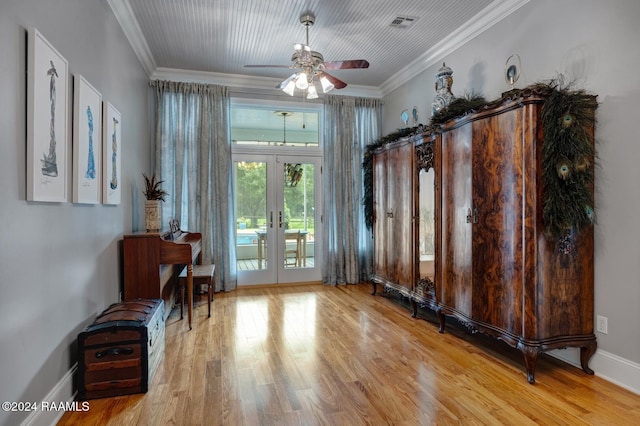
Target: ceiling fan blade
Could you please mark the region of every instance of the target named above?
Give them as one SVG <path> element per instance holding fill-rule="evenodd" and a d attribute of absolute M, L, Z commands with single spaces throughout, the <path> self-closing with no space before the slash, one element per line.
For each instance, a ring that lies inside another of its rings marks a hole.
<path fill-rule="evenodd" d="M 324 62 L 325 69 L 330 70 L 345 69 L 368 68 L 369 64 L 367 60 L 359 59 L 361 60 L 356 60 L 334 61 Z"/>
<path fill-rule="evenodd" d="M 244 67 L 249 68 L 289 68 L 292 66 L 290 65 L 244 65 Z"/>
<path fill-rule="evenodd" d="M 318 78 L 326 77 L 334 86 L 334 88 L 339 89 L 341 89 L 347 86 L 347 83 L 325 72 L 318 72 L 317 74 Z"/>

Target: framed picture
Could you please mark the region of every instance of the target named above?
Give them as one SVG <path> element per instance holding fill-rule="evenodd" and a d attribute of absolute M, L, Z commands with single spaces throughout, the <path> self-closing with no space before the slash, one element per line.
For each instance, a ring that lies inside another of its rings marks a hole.
<path fill-rule="evenodd" d="M 68 124 L 69 120 L 68 61 L 35 29 L 31 29 L 28 34 L 27 83 L 27 172 L 26 199 L 30 201 L 61 202 L 67 201 L 67 149 L 69 142 Z"/>
<path fill-rule="evenodd" d="M 116 205 L 121 203 L 121 172 L 122 150 L 121 130 L 122 120 L 120 112 L 109 102 L 104 101 L 103 106 L 103 177 L 102 200 L 103 204 L 109 204 Z"/>
<path fill-rule="evenodd" d="M 102 165 L 101 161 L 102 151 L 101 139 L 102 135 L 102 95 L 80 75 L 75 75 L 74 80 L 73 161 L 73 203 L 96 204 L 101 203 L 101 179 Z"/>

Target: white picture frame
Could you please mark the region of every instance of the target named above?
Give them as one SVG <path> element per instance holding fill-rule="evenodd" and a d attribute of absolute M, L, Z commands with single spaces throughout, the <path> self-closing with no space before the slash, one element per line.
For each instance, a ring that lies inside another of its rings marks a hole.
<path fill-rule="evenodd" d="M 26 197 L 27 201 L 66 202 L 68 198 L 68 169 L 67 160 L 69 141 L 69 94 L 68 86 L 69 76 L 68 61 L 33 27 L 28 31 L 27 84 L 27 120 Z"/>
<path fill-rule="evenodd" d="M 122 140 L 121 136 L 122 122 L 122 116 L 118 109 L 108 101 L 103 101 L 103 135 L 102 139 L 103 151 L 103 176 L 102 199 L 103 204 L 112 205 L 118 205 L 121 201 L 121 189 L 122 181 L 121 176 L 122 152 Z"/>
<path fill-rule="evenodd" d="M 74 76 L 73 162 L 73 203 L 96 204 L 101 203 L 102 143 L 102 95 L 80 74 Z"/>

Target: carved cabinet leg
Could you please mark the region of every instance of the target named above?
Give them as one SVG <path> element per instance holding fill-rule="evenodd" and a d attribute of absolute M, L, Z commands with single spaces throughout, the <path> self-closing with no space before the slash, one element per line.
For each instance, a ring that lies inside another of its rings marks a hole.
<path fill-rule="evenodd" d="M 412 318 L 416 318 L 417 316 L 418 305 L 416 301 L 414 299 L 410 299 L 410 303 L 412 308 Z"/>
<path fill-rule="evenodd" d="M 594 371 L 590 368 L 588 364 L 590 359 L 596 351 L 597 345 L 596 341 L 592 341 L 587 345 L 580 348 L 580 360 L 582 369 L 589 375 L 593 375 Z"/>
<path fill-rule="evenodd" d="M 374 282 L 372 281 L 373 290 L 371 294 L 374 295 L 376 295 L 377 290 L 377 286 L 376 282 Z"/>
<path fill-rule="evenodd" d="M 445 329 L 446 317 L 444 313 L 443 313 L 441 309 L 437 309 L 436 312 L 437 315 L 439 320 L 439 333 L 444 333 Z"/>
<path fill-rule="evenodd" d="M 535 384 L 535 370 L 537 361 L 538 353 L 539 352 L 536 348 L 526 347 L 519 347 L 524 356 L 527 378 L 528 382 L 531 384 Z"/>

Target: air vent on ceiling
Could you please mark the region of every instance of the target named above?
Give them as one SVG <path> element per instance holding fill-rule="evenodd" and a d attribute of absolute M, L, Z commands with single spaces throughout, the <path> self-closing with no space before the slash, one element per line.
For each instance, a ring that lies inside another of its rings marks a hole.
<path fill-rule="evenodd" d="M 400 16 L 395 17 L 391 23 L 390 25 L 391 27 L 402 28 L 407 28 L 411 26 L 418 18 L 419 17 L 408 16 L 404 16 L 398 15 Z"/>

